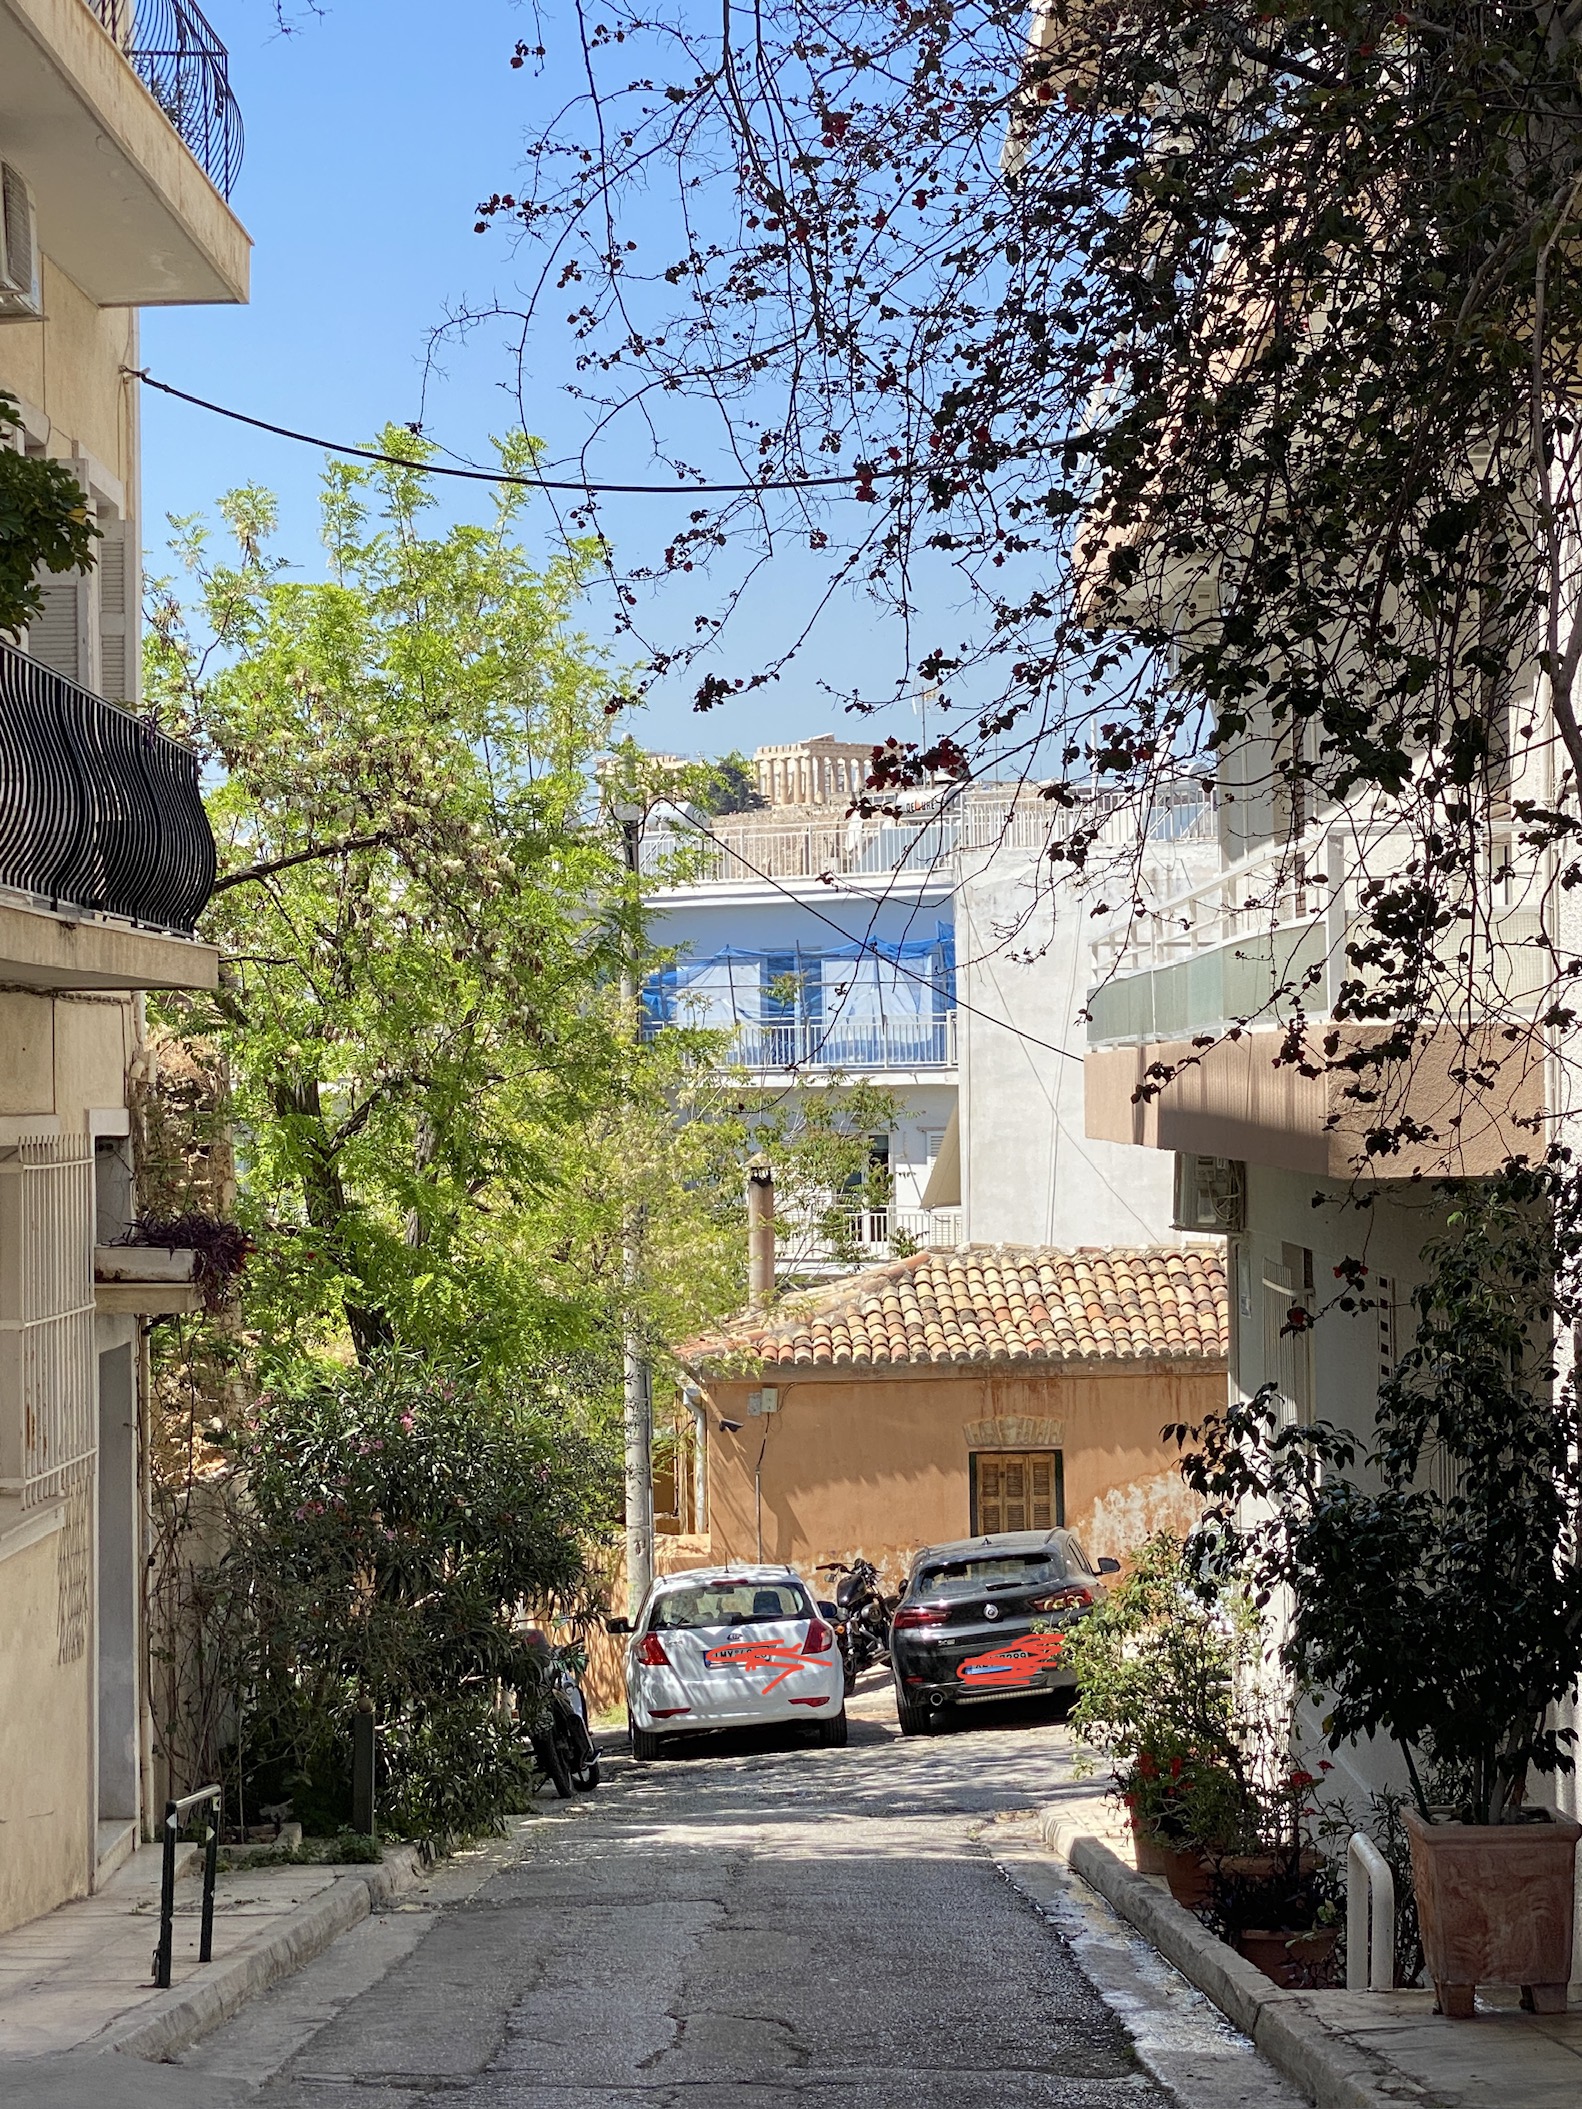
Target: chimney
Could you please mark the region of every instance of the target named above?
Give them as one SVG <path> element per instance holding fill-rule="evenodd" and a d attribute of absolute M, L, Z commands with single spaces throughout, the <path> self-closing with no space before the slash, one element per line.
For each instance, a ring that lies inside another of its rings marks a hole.
<path fill-rule="evenodd" d="M 773 1173 L 767 1158 L 755 1157 L 748 1162 L 746 1195 L 747 1203 L 749 1259 L 748 1276 L 748 1309 L 755 1311 L 764 1309 L 773 1298 L 775 1279 L 775 1218 Z"/>

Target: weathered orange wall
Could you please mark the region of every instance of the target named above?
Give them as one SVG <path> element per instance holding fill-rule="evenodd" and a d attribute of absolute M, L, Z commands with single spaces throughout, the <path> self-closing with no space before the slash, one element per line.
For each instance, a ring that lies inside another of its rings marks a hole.
<path fill-rule="evenodd" d="M 792 1563 L 808 1575 L 819 1561 L 861 1553 L 895 1577 L 919 1546 L 964 1537 L 970 1530 L 969 1449 L 1020 1446 L 1017 1442 L 968 1442 L 966 1425 L 989 1419 L 1058 1421 L 1058 1440 L 1028 1440 L 1026 1448 L 1058 1448 L 1063 1452 L 1066 1522 L 1082 1539 L 1091 1557 L 1122 1557 L 1155 1529 L 1190 1527 L 1198 1508 L 1179 1481 L 1175 1450 L 1159 1437 L 1166 1423 L 1197 1420 L 1225 1405 L 1226 1377 L 1222 1362 L 1007 1374 L 985 1371 L 817 1378 L 785 1373 L 777 1414 L 750 1419 L 747 1393 L 769 1379 L 709 1382 L 709 1527 L 715 1560 L 757 1558 L 753 1471 L 762 1453 L 762 1558 Z M 736 1435 L 719 1429 L 721 1418 L 742 1423 Z"/>

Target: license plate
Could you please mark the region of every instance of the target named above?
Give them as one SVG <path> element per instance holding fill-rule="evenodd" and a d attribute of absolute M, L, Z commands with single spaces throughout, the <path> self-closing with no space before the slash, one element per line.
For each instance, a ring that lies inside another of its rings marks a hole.
<path fill-rule="evenodd" d="M 956 1667 L 956 1680 L 971 1690 L 1004 1690 L 1027 1686 L 1058 1666 L 1063 1637 L 1058 1633 L 1026 1635 L 1000 1644 L 995 1648 L 963 1659 Z"/>

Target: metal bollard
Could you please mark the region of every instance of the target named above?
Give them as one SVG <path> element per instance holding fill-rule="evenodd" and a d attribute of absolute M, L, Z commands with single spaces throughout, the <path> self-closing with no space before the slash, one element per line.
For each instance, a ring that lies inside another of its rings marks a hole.
<path fill-rule="evenodd" d="M 1352 1834 L 1347 1847 L 1347 1990 L 1393 1991 L 1394 1987 L 1395 1947 L 1395 1902 L 1393 1874 L 1371 1838 L 1359 1831 Z"/>
<path fill-rule="evenodd" d="M 166 1803 L 162 1852 L 160 1931 L 153 1958 L 154 1986 L 166 1990 L 172 1983 L 175 1856 L 181 1819 L 185 1812 L 206 1802 L 212 1804 L 205 1846 L 205 1862 L 199 1961 L 207 1964 L 212 1958 L 213 1913 L 219 1838 L 219 1814 L 224 1791 L 218 1784 Z"/>
<path fill-rule="evenodd" d="M 359 1698 L 352 1725 L 352 1829 L 361 1835 L 374 1836 L 376 1827 L 375 1788 L 375 1740 L 376 1728 L 372 1701 L 365 1695 Z"/>

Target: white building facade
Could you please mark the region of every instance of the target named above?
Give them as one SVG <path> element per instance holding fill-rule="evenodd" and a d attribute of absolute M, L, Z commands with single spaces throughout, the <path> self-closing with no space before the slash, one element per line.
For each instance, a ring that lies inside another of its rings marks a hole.
<path fill-rule="evenodd" d="M 729 1033 L 727 1059 L 753 1087 L 776 1093 L 868 1082 L 895 1097 L 896 1118 L 873 1150 L 888 1172 L 890 1205 L 853 1212 L 851 1241 L 865 1257 L 976 1241 L 1079 1246 L 1172 1243 L 1172 1167 L 1085 1134 L 1083 1111 L 1084 1008 L 1096 880 L 1050 864 L 1050 840 L 1073 825 L 1072 810 L 1040 798 L 1038 786 L 1012 782 L 940 787 L 885 800 L 885 813 L 849 815 L 869 750 L 814 740 L 758 750 L 753 759 L 763 807 L 650 836 L 651 845 L 689 843 L 686 882 L 660 886 L 649 898 L 649 937 L 674 956 L 644 991 L 653 1027 L 684 1022 Z M 1218 859 L 1211 800 L 1189 784 L 1151 820 L 1147 884 L 1166 892 Z M 1096 801 L 1084 797 L 1074 811 L 1091 819 Z"/>

